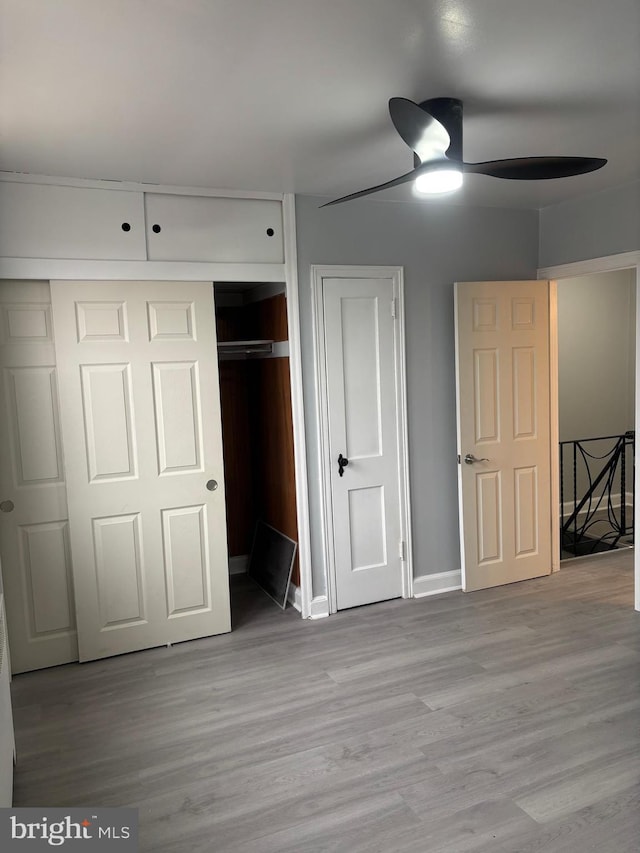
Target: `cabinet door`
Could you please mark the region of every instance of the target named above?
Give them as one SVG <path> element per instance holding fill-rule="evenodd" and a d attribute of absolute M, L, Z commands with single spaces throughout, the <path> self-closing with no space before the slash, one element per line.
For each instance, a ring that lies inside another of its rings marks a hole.
<path fill-rule="evenodd" d="M 5 182 L 0 184 L 0 257 L 117 260 L 146 260 L 143 194 L 137 192 Z"/>
<path fill-rule="evenodd" d="M 284 263 L 281 202 L 275 200 L 264 200 L 187 196 L 147 193 L 145 197 L 147 240 L 150 260 L 208 261 L 235 263 Z"/>

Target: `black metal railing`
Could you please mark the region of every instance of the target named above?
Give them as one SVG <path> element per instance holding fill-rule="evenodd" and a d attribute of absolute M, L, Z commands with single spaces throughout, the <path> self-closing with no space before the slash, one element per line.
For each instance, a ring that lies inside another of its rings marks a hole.
<path fill-rule="evenodd" d="M 633 530 L 635 507 L 634 493 L 635 431 L 629 431 L 624 434 L 560 442 L 560 483 L 561 547 L 564 555 L 582 556 L 633 544 Z"/>

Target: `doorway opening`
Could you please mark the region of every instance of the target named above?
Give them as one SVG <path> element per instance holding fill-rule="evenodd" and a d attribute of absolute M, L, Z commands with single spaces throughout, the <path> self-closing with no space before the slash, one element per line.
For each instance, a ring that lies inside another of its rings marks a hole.
<path fill-rule="evenodd" d="M 623 269 L 561 280 L 557 282 L 558 412 L 559 518 L 560 560 L 566 560 L 633 548 L 634 514 L 636 289 L 636 269 Z M 629 551 L 629 567 L 633 566 L 632 550 Z"/>
<path fill-rule="evenodd" d="M 286 291 L 286 283 L 216 282 L 214 286 L 224 461 L 232 623 L 233 629 L 250 620 L 256 609 L 272 608 L 277 616 L 277 607 L 247 574 L 257 523 L 262 522 L 297 543 L 298 535 Z M 291 573 L 291 602 L 300 586 L 298 555 L 296 555 Z M 283 565 L 278 571 L 288 572 Z"/>

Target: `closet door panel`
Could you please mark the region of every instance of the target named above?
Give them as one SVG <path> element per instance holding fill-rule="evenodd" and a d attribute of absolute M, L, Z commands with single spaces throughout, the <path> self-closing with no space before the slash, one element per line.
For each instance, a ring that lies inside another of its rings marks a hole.
<path fill-rule="evenodd" d="M 212 283 L 201 282 L 53 282 L 52 299 L 58 361 L 64 367 L 60 375 L 62 433 L 69 495 L 69 515 L 80 660 L 87 660 L 229 631 L 230 623 L 223 467 Z M 93 335 L 84 335 L 78 324 L 79 315 L 92 316 Z M 218 481 L 218 489 L 208 487 L 210 480 Z M 192 333 L 184 333 L 188 316 Z"/>
<path fill-rule="evenodd" d="M 57 371 L 48 282 L 5 281 L 0 283 L 0 447 L 0 495 L 13 509 L 0 513 L 0 559 L 2 563 L 12 671 L 18 673 L 74 661 L 78 658 L 67 514 L 65 472 L 63 467 Z"/>

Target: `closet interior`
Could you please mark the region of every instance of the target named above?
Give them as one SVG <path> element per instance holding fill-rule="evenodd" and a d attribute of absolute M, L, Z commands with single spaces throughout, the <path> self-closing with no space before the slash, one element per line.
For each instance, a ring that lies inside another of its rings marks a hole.
<path fill-rule="evenodd" d="M 293 540 L 298 541 L 286 294 L 285 284 L 227 283 L 219 282 L 214 285 L 217 333 L 225 481 L 229 568 L 232 575 L 244 573 L 247 566 L 257 521 L 262 520 Z M 297 554 L 291 577 L 291 585 L 300 585 Z M 263 592 L 256 586 L 256 595 L 263 596 Z"/>

